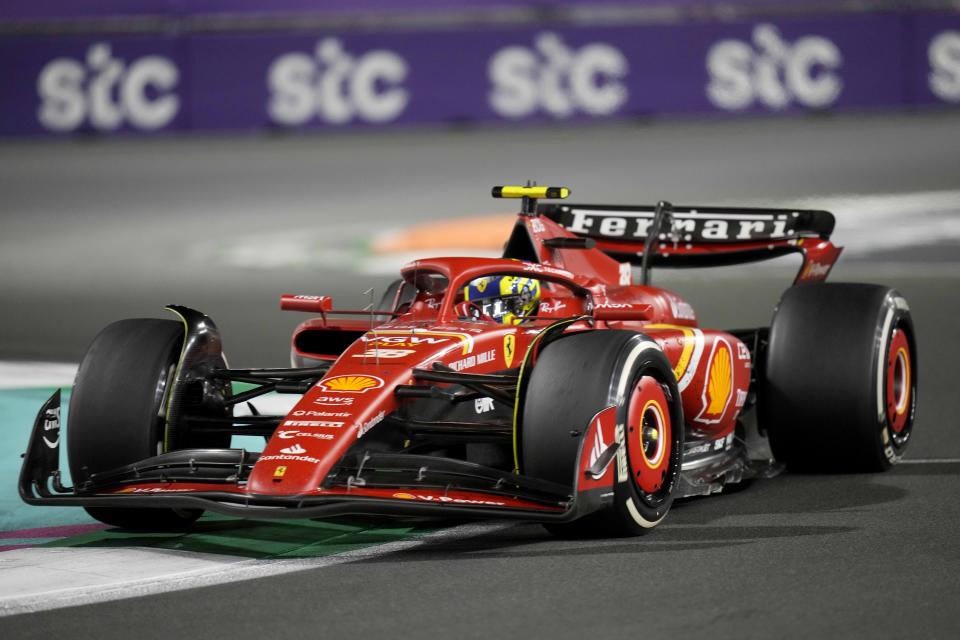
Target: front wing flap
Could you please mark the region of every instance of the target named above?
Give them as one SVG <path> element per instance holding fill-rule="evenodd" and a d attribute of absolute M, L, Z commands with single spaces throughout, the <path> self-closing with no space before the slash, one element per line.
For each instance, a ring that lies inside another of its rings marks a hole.
<path fill-rule="evenodd" d="M 597 431 L 613 434 L 613 414 L 609 409 L 598 413 L 586 430 L 577 463 L 574 488 L 455 459 L 405 454 L 366 453 L 358 459 L 349 459 L 334 469 L 323 486 L 310 493 L 295 495 L 248 493 L 245 480 L 258 455 L 239 449 L 195 449 L 175 451 L 91 476 L 74 488 L 62 486 L 59 468 L 59 390 L 43 405 L 35 421 L 21 471 L 19 487 L 21 498 L 29 504 L 50 506 L 133 507 L 199 509 L 245 518 L 314 518 L 347 515 L 437 516 L 471 519 L 516 519 L 546 522 L 571 521 L 607 505 L 612 498 L 612 452 Z"/>

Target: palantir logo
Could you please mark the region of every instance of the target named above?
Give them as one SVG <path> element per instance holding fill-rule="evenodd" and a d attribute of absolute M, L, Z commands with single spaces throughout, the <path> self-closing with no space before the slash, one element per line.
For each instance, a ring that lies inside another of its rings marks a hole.
<path fill-rule="evenodd" d="M 293 126 L 306 124 L 315 117 L 330 124 L 343 124 L 356 120 L 378 123 L 394 120 L 403 112 L 409 101 L 409 92 L 402 85 L 410 69 L 404 58 L 390 50 L 375 50 L 359 55 L 348 53 L 337 38 L 326 38 L 318 42 L 313 56 L 299 52 L 288 53 L 277 58 L 270 66 L 267 79 L 270 96 L 268 111 L 270 118 L 276 123 Z"/>
<path fill-rule="evenodd" d="M 622 81 L 628 73 L 629 67 L 627 59 L 619 49 L 604 43 L 591 43 L 577 49 L 570 48 L 555 33 L 544 33 L 537 36 L 533 47 L 511 46 L 498 50 L 489 60 L 488 73 L 492 88 L 489 97 L 490 106 L 499 115 L 510 118 L 521 118 L 541 111 L 557 118 L 566 118 L 578 112 L 596 116 L 609 115 L 621 108 L 628 98 L 628 90 Z"/>
<path fill-rule="evenodd" d="M 837 72 L 843 61 L 839 48 L 829 39 L 817 35 L 804 36 L 791 43 L 783 39 L 775 25 L 761 24 L 755 27 L 752 36 L 752 43 L 731 39 L 719 41 L 708 52 L 706 63 L 711 80 L 707 87 L 707 95 L 715 106 L 728 110 L 738 110 L 752 106 L 755 102 L 772 109 L 783 109 L 795 102 L 810 108 L 824 108 L 833 104 L 842 92 L 843 84 Z"/>
<path fill-rule="evenodd" d="M 960 31 L 943 31 L 931 39 L 928 49 L 928 58 L 930 66 L 930 71 L 928 79 L 930 89 L 933 94 L 942 100 L 950 102 L 960 102 Z"/>
<path fill-rule="evenodd" d="M 52 60 L 41 71 L 37 80 L 37 89 L 41 102 L 37 115 L 40 123 L 49 130 L 61 132 L 73 131 L 85 123 L 98 130 L 107 131 L 115 130 L 126 124 L 142 130 L 156 130 L 169 124 L 177 114 L 180 104 L 179 98 L 174 91 L 179 79 L 179 69 L 170 59 L 157 55 L 145 56 L 129 61 L 113 55 L 110 44 L 99 42 L 90 46 L 83 61 L 65 57 Z"/>

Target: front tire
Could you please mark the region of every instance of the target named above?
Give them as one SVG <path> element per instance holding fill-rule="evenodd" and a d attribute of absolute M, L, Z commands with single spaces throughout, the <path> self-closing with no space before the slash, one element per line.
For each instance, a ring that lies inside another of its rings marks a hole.
<path fill-rule="evenodd" d="M 526 390 L 520 434 L 521 461 L 523 472 L 527 475 L 573 486 L 577 458 L 585 431 L 596 413 L 610 406 L 617 406 L 617 441 L 621 443 L 614 463 L 614 502 L 611 507 L 567 524 L 551 524 L 546 528 L 564 537 L 640 535 L 663 521 L 672 504 L 674 488 L 679 478 L 683 445 L 683 424 L 682 409 L 674 375 L 667 359 L 657 344 L 640 333 L 611 330 L 576 333 L 562 337 L 544 347 L 535 364 Z"/>
<path fill-rule="evenodd" d="M 869 472 L 886 470 L 901 458 L 911 438 L 917 403 L 917 353 L 912 320 L 907 303 L 896 290 L 876 285 L 839 283 L 799 285 L 786 291 L 775 313 L 770 332 L 763 384 L 759 397 L 760 425 L 768 432 L 774 456 L 795 471 Z"/>
<path fill-rule="evenodd" d="M 82 360 L 70 400 L 67 429 L 67 447 L 70 470 L 74 483 L 80 487 L 94 474 L 129 464 L 163 453 L 167 406 L 177 364 L 183 344 L 184 330 L 181 322 L 155 319 L 129 319 L 110 324 L 96 336 Z M 123 528 L 146 530 L 180 530 L 192 524 L 202 514 L 200 510 L 89 507 L 85 510 L 98 521 Z"/>

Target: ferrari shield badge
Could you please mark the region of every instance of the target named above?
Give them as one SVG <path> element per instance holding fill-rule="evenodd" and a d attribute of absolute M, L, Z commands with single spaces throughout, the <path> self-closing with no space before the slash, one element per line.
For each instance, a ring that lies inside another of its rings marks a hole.
<path fill-rule="evenodd" d="M 505 363 L 507 368 L 510 368 L 514 359 L 515 351 L 515 341 L 516 337 L 514 333 L 510 333 L 504 336 L 503 345 L 503 351 Z"/>

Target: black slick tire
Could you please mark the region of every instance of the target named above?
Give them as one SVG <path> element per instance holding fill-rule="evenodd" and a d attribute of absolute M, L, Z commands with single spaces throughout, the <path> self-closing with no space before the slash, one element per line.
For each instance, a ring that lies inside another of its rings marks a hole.
<path fill-rule="evenodd" d="M 760 425 L 768 433 L 774 455 L 794 471 L 819 472 L 869 472 L 885 470 L 901 458 L 911 436 L 917 401 L 917 353 L 912 320 L 906 300 L 893 289 L 877 285 L 844 283 L 818 283 L 795 286 L 784 293 L 772 321 L 758 400 Z"/>
<path fill-rule="evenodd" d="M 181 322 L 156 319 L 127 319 L 110 324 L 96 336 L 81 362 L 71 396 L 67 424 L 67 446 L 70 471 L 75 485 L 81 486 L 91 475 L 163 453 L 166 402 L 183 343 L 184 331 Z M 203 511 L 193 509 L 86 507 L 92 517 L 107 524 L 134 530 L 179 530 L 190 526 Z"/>
<path fill-rule="evenodd" d="M 620 536 L 644 534 L 664 519 L 673 501 L 673 491 L 679 477 L 683 443 L 683 419 L 679 393 L 669 362 L 659 347 L 648 336 L 630 331 L 606 330 L 576 333 L 561 337 L 545 346 L 534 364 L 526 390 L 520 426 L 520 461 L 525 475 L 573 486 L 584 434 L 595 414 L 611 406 L 617 406 L 617 439 L 621 444 L 613 464 L 615 477 L 613 505 L 571 523 L 546 525 L 551 532 L 564 537 Z M 640 486 L 635 461 L 641 453 L 642 416 L 631 416 L 632 400 L 641 389 L 651 389 L 660 399 L 659 421 L 667 428 L 663 431 L 667 444 L 657 464 L 655 484 L 649 491 Z M 622 477 L 616 469 L 622 465 L 626 471 Z"/>

